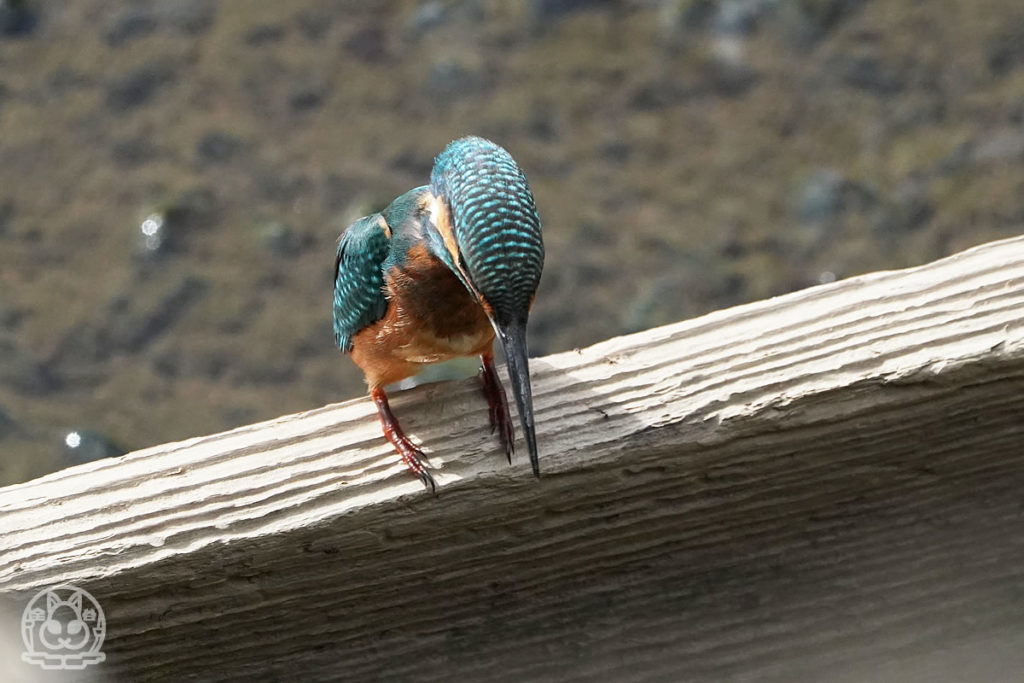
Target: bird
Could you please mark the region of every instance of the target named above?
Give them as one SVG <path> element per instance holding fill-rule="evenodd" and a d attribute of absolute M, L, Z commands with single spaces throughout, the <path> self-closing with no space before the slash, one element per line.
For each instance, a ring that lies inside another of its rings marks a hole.
<path fill-rule="evenodd" d="M 514 433 L 508 400 L 493 359 L 496 338 L 503 351 L 534 474 L 540 477 L 526 336 L 527 323 L 544 266 L 544 246 L 535 199 L 523 171 L 506 149 L 482 137 L 470 136 L 451 141 L 435 159 L 428 184 L 399 195 L 385 209 L 354 221 L 339 238 L 334 269 L 333 324 L 336 344 L 363 372 L 370 397 L 376 405 L 384 434 L 410 471 L 436 494 L 436 482 L 424 463 L 424 452 L 409 439 L 390 407 L 385 386 L 413 376 L 426 365 L 466 356 L 480 357 L 483 392 L 488 402 L 491 432 L 497 431 L 510 465 L 514 451 Z"/>

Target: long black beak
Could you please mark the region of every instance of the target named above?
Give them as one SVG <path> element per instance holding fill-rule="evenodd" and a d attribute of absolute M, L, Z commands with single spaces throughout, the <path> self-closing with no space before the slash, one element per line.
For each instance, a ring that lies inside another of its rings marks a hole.
<path fill-rule="evenodd" d="M 495 326 L 502 345 L 517 407 L 523 426 L 533 473 L 538 478 L 540 474 L 534 424 L 532 394 L 529 372 L 525 322 L 514 322 L 506 326 Z"/>

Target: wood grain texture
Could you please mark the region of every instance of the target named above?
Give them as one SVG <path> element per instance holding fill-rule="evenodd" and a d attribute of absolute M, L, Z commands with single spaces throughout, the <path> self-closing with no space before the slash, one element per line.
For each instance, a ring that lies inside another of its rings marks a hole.
<path fill-rule="evenodd" d="M 44 585 L 69 581 L 92 592 L 106 609 L 109 631 L 101 672 L 113 680 L 513 680 L 576 681 L 1009 680 L 1024 667 L 1024 313 L 1024 237 L 989 244 L 919 268 L 862 276 L 532 361 L 543 478 L 534 480 L 522 452 L 509 468 L 487 428 L 486 405 L 475 380 L 420 387 L 394 396 L 392 407 L 438 468 L 436 498 L 406 473 L 383 438 L 370 400 L 361 399 L 78 467 L 0 491 L 0 593 L 14 611 Z"/>

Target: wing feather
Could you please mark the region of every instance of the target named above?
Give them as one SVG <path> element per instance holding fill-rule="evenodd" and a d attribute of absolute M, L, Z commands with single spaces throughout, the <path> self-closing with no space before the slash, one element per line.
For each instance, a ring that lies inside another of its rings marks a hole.
<path fill-rule="evenodd" d="M 352 339 L 360 330 L 384 317 L 387 307 L 387 301 L 383 290 L 384 282 L 383 264 L 389 253 L 391 244 L 391 230 L 381 214 L 374 214 L 354 222 L 341 236 L 336 256 L 334 282 L 333 319 L 336 343 L 343 352 L 348 353 L 352 351 Z"/>

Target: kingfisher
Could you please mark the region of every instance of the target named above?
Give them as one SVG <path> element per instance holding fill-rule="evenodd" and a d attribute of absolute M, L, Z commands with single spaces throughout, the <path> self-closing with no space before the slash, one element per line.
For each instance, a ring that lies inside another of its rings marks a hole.
<path fill-rule="evenodd" d="M 534 476 L 539 474 L 526 337 L 528 317 L 541 276 L 544 254 L 540 221 L 531 189 L 522 170 L 504 148 L 484 138 L 469 136 L 450 142 L 434 161 L 429 184 L 405 192 L 380 212 L 355 220 L 339 238 L 334 271 L 333 320 L 336 344 L 363 372 L 370 395 L 378 411 L 384 433 L 410 471 L 434 492 L 437 483 L 424 465 L 424 454 L 405 434 L 389 405 L 385 386 L 415 375 L 426 365 L 466 356 L 480 357 L 483 392 L 488 402 L 491 431 L 497 432 L 510 464 L 514 450 L 514 434 L 508 400 L 494 363 L 494 342 L 496 337 L 502 346 Z"/>

